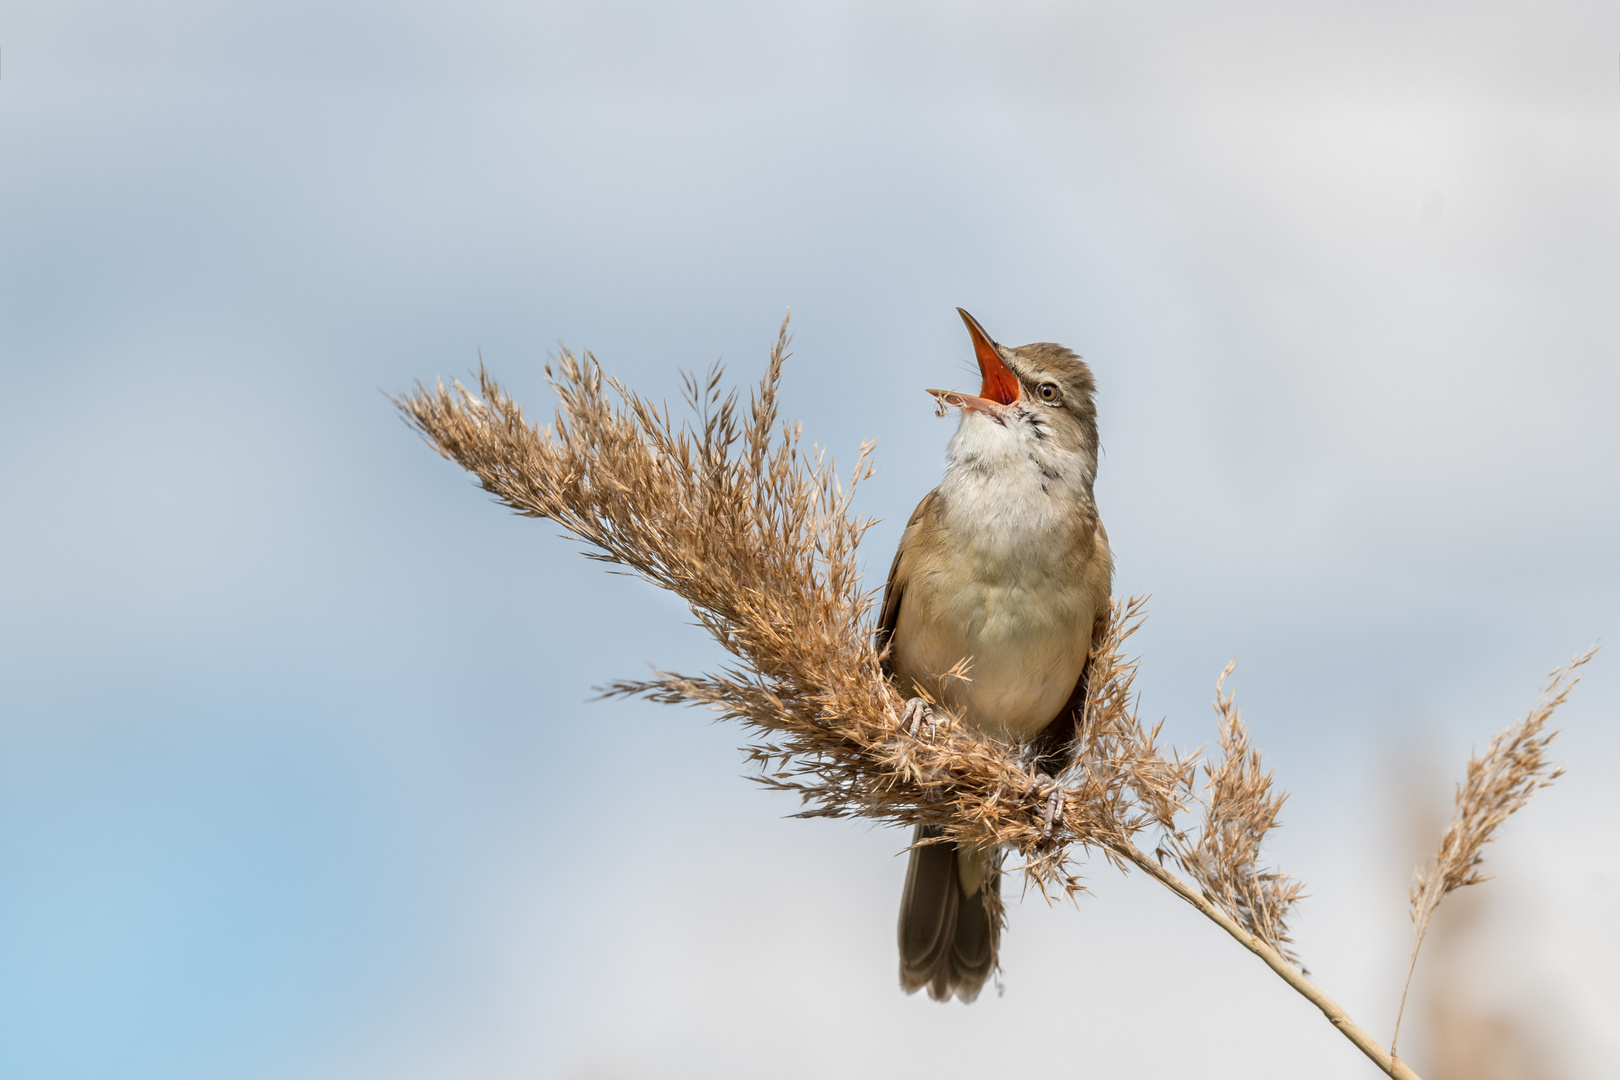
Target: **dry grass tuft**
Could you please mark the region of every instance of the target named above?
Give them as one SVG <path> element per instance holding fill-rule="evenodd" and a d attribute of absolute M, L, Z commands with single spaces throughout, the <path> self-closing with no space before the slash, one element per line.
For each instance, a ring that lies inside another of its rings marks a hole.
<path fill-rule="evenodd" d="M 1205 764 L 1206 793 L 1203 825 L 1194 842 L 1176 841 L 1175 853 L 1180 863 L 1208 897 L 1255 935 L 1297 965 L 1287 928 L 1287 916 L 1293 904 L 1303 896 L 1303 885 L 1260 865 L 1261 846 L 1267 832 L 1274 827 L 1288 794 L 1273 790 L 1271 773 L 1261 771 L 1261 756 L 1230 693 L 1222 694 L 1225 682 L 1235 668 L 1235 660 L 1218 677 L 1214 706 L 1219 717 L 1218 736 L 1222 753 L 1220 761 Z"/>
<path fill-rule="evenodd" d="M 1558 732 L 1546 732 L 1544 727 L 1581 679 L 1579 671 L 1598 652 L 1595 646 L 1575 656 L 1568 665 L 1552 671 L 1527 716 L 1494 735 L 1483 755 L 1469 758 L 1464 782 L 1456 788 L 1453 819 L 1442 837 L 1435 859 L 1415 872 L 1410 892 L 1410 912 L 1414 927 L 1414 943 L 1391 1047 L 1393 1055 L 1416 961 L 1432 917 L 1444 897 L 1457 889 L 1490 880 L 1480 873 L 1484 847 L 1491 842 L 1498 827 L 1526 804 L 1535 792 L 1554 783 L 1565 771 L 1550 764 L 1545 751 Z"/>
<path fill-rule="evenodd" d="M 1140 722 L 1132 684 L 1140 663 L 1124 650 L 1144 617 L 1142 600 L 1117 601 L 1096 652 L 1077 737 L 1056 776 L 1043 773 L 1031 748 L 997 743 L 939 708 L 937 724 L 909 731 L 903 723 L 904 703 L 884 677 L 870 617 L 875 598 L 861 583 L 856 550 L 871 521 L 850 512 L 856 486 L 871 473 L 870 443 L 845 483 L 822 452 L 804 449 L 800 425 L 779 421 L 778 386 L 789 343 L 784 322 L 764 376 L 745 402 L 722 388 L 719 368 L 685 383 L 692 420 L 677 421 L 606 374 L 588 352 L 581 359 L 565 349 L 547 372 L 560 402 L 551 424 L 530 424 L 519 405 L 481 368 L 477 394 L 458 383 L 417 388 L 395 404 L 438 453 L 471 471 L 486 491 L 520 514 L 553 520 L 596 549 L 587 553 L 679 595 L 736 662 L 718 672 L 613 683 L 606 692 L 710 707 L 749 730 L 762 784 L 799 794 L 807 816 L 849 816 L 938 827 L 946 840 L 1016 851 L 1026 883 L 1049 897 L 1083 890 L 1079 870 L 1088 852 L 1154 878 L 1229 933 L 1314 1004 L 1383 1071 L 1402 1080 L 1416 1079 L 1302 974 L 1291 950 L 1286 918 L 1302 887 L 1261 864 L 1261 845 L 1284 803 L 1224 685 L 1230 666 L 1217 683 L 1220 759 L 1206 763 L 1159 746 L 1160 729 Z M 1478 852 L 1498 823 L 1556 774 L 1546 771 L 1541 725 L 1574 683 L 1555 683 L 1528 720 L 1496 739 L 1484 759 L 1472 764 L 1436 868 L 1414 895 L 1420 935 L 1439 896 L 1477 878 Z M 1182 822 L 1202 803 L 1197 830 Z M 1193 790 L 1201 763 L 1206 784 Z"/>
<path fill-rule="evenodd" d="M 823 453 L 803 449 L 799 426 L 779 423 L 777 388 L 788 345 L 785 322 L 764 377 L 745 403 L 721 389 L 719 369 L 686 384 L 693 422 L 679 422 L 605 373 L 593 358 L 564 351 L 548 373 L 560 406 L 551 424 L 536 426 L 485 371 L 475 394 L 458 383 L 419 388 L 396 404 L 440 454 L 470 470 L 489 493 L 521 514 L 552 519 L 597 548 L 590 556 L 619 565 L 686 600 L 697 619 L 739 662 L 721 672 L 612 683 L 607 693 L 712 707 L 758 736 L 746 752 L 763 767 L 761 783 L 797 793 L 807 806 L 802 816 L 860 816 L 899 823 L 937 825 L 956 842 L 1007 846 L 1021 854 L 1028 882 L 1048 895 L 1079 890 L 1075 851 L 1094 848 L 1122 867 L 1142 829 L 1174 830 L 1176 815 L 1186 808 L 1196 762 L 1165 754 L 1137 718 L 1131 684 L 1137 667 L 1121 650 L 1142 619 L 1141 600 L 1117 605 L 1099 656 L 1073 758 L 1056 779 L 1038 770 L 1033 753 L 983 737 L 943 709 L 934 729 L 914 735 L 901 729 L 902 701 L 884 678 L 869 624 L 874 598 L 860 583 L 856 547 L 871 522 L 850 512 L 855 488 L 870 472 L 869 444 L 846 484 Z"/>

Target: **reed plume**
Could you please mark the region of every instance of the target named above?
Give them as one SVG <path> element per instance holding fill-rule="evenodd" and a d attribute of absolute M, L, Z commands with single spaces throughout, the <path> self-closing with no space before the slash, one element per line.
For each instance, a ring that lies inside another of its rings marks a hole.
<path fill-rule="evenodd" d="M 1547 759 L 1546 750 L 1558 732 L 1545 730 L 1548 721 L 1580 680 L 1580 670 L 1598 652 L 1595 646 L 1575 656 L 1568 665 L 1552 670 L 1527 716 L 1492 736 L 1484 755 L 1470 756 L 1463 782 L 1455 788 L 1453 820 L 1441 838 L 1436 857 L 1415 872 L 1409 898 L 1414 941 L 1391 1044 L 1391 1055 L 1396 1053 L 1400 1026 L 1417 959 L 1433 914 L 1445 896 L 1458 889 L 1490 880 L 1480 872 L 1484 849 L 1507 818 L 1522 808 L 1535 792 L 1550 785 L 1565 772 Z"/>
<path fill-rule="evenodd" d="M 1204 764 L 1207 781 L 1203 824 L 1191 843 L 1179 833 L 1170 838 L 1178 861 L 1202 890 L 1204 895 L 1238 918 L 1246 929 L 1298 965 L 1285 924 L 1290 908 L 1303 894 L 1303 885 L 1260 865 L 1261 845 L 1267 832 L 1274 827 L 1288 794 L 1273 790 L 1271 773 L 1261 773 L 1261 756 L 1230 694 L 1221 693 L 1236 664 L 1229 663 L 1217 680 L 1215 704 L 1221 760 Z"/>
<path fill-rule="evenodd" d="M 921 730 L 904 723 L 904 703 L 884 676 L 870 617 L 875 598 L 861 582 L 856 551 L 872 520 L 852 512 L 855 491 L 872 470 L 872 443 L 865 444 L 846 482 L 823 452 L 803 445 L 801 425 L 780 421 L 778 387 L 789 341 L 785 320 L 763 376 L 746 401 L 723 386 L 719 367 L 684 382 L 690 419 L 678 420 L 604 372 L 593 356 L 563 350 L 546 372 L 559 400 L 551 423 L 530 424 L 519 406 L 481 366 L 475 392 L 458 382 L 418 387 L 395 402 L 405 419 L 438 453 L 470 471 L 486 491 L 519 514 L 553 520 L 594 548 L 586 553 L 678 594 L 733 660 L 719 671 L 696 675 L 657 672 L 651 679 L 611 683 L 606 693 L 710 707 L 749 731 L 760 783 L 799 795 L 805 816 L 844 817 L 936 826 L 944 839 L 1014 852 L 1027 883 L 1048 897 L 1081 891 L 1087 855 L 1150 875 L 1226 930 L 1312 1002 L 1386 1074 L 1414 1078 L 1303 974 L 1291 949 L 1286 918 L 1302 887 L 1261 862 L 1261 846 L 1285 802 L 1224 685 L 1230 666 L 1217 683 L 1219 758 L 1209 761 L 1162 747 L 1159 728 L 1141 722 L 1132 685 L 1140 661 L 1125 652 L 1145 613 L 1141 598 L 1115 602 L 1094 658 L 1077 734 L 1055 776 L 1043 770 L 1032 750 L 983 736 L 943 707 Z"/>

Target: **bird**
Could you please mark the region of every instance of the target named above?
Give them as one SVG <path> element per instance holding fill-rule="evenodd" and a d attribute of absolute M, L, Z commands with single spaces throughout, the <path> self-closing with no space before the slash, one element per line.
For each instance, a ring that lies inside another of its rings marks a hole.
<path fill-rule="evenodd" d="M 935 723 L 932 702 L 957 713 L 965 724 L 1010 747 L 1026 747 L 1052 770 L 1076 732 L 1085 697 L 1090 660 L 1106 630 L 1114 561 L 1093 494 L 1099 454 L 1094 376 L 1080 355 L 1050 341 L 1009 348 L 996 343 L 967 310 L 957 308 L 972 341 L 982 381 L 979 396 L 931 389 L 941 411 L 958 409 L 958 426 L 947 446 L 944 479 L 922 499 L 905 527 L 887 579 L 875 639 L 885 673 L 907 700 L 906 717 Z M 942 840 L 938 826 L 917 825 L 914 830 L 898 925 L 901 988 L 909 995 L 924 987 L 934 1000 L 972 1002 L 1000 965 L 1000 851 Z"/>

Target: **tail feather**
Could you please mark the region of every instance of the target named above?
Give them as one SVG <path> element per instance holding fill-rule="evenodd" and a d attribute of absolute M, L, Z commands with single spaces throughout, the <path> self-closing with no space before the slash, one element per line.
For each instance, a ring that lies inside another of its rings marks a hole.
<path fill-rule="evenodd" d="M 990 865 L 982 877 L 983 884 L 970 895 L 965 892 L 961 862 L 964 855 L 959 845 L 947 842 L 912 846 L 899 919 L 900 976 L 902 988 L 909 994 L 926 986 L 932 999 L 943 1001 L 954 995 L 967 1003 L 975 999 L 996 967 L 1000 922 L 995 899 L 999 894 L 1000 868 Z M 937 827 L 917 826 L 913 844 L 942 835 Z M 990 856 L 969 851 L 966 858 L 990 860 Z"/>

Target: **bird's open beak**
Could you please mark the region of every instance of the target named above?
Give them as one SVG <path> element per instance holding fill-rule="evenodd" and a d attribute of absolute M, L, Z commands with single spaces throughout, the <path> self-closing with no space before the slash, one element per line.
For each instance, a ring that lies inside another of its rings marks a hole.
<path fill-rule="evenodd" d="M 982 378 L 981 395 L 976 397 L 951 391 L 928 390 L 942 405 L 955 406 L 980 411 L 998 419 L 1000 410 L 1017 402 L 1021 395 L 1020 382 L 1001 359 L 993 341 L 973 317 L 963 309 L 957 308 L 972 339 Z"/>

